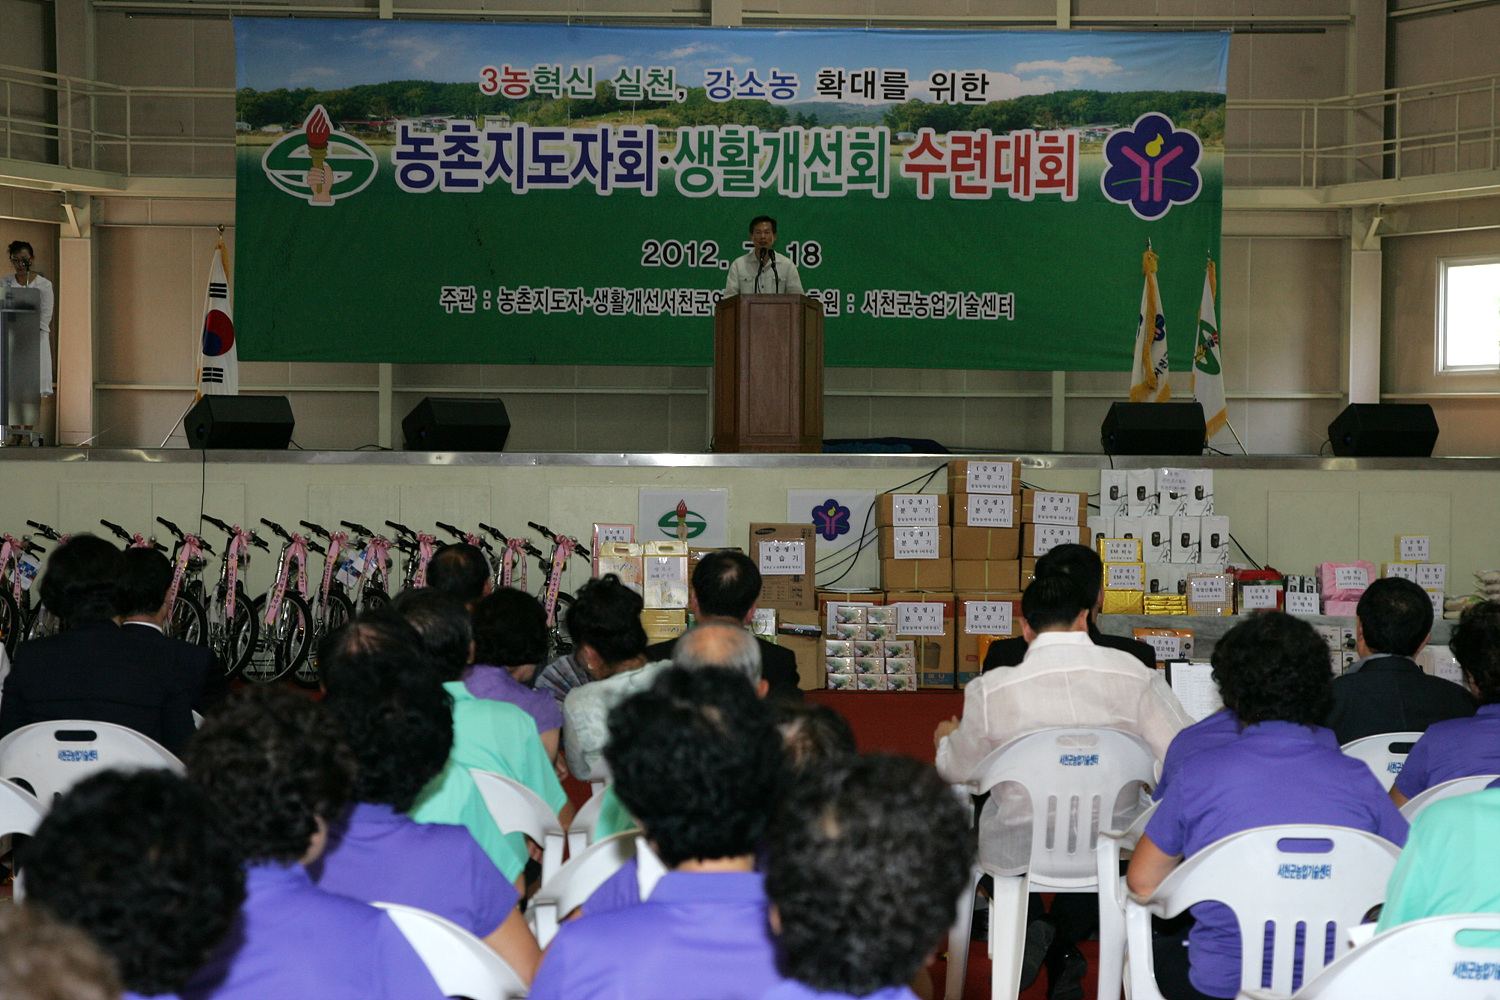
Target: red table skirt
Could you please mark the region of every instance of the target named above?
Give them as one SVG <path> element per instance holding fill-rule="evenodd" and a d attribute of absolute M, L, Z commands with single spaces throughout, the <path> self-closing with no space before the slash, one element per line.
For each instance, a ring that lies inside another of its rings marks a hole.
<path fill-rule="evenodd" d="M 962 714 L 964 693 L 959 690 L 921 690 L 909 692 L 877 692 L 820 690 L 805 692 L 805 699 L 829 706 L 843 715 L 852 727 L 860 752 L 883 751 L 903 754 L 928 762 L 935 759 L 933 732 L 939 722 Z"/>

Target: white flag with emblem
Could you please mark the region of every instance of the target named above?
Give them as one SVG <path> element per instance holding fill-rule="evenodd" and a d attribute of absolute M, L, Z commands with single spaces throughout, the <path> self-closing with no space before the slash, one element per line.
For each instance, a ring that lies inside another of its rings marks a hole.
<path fill-rule="evenodd" d="M 231 293 L 227 275 L 227 250 L 221 239 L 213 252 L 207 287 L 199 341 L 198 376 L 198 391 L 200 396 L 210 394 L 237 395 L 239 390 L 239 373 L 232 315 Z"/>
<path fill-rule="evenodd" d="M 1148 249 L 1143 256 L 1144 283 L 1134 352 L 1130 396 L 1132 402 L 1170 401 L 1171 393 L 1168 371 L 1168 358 L 1165 321 L 1161 306 L 1157 277 L 1158 256 Z"/>
<path fill-rule="evenodd" d="M 1222 357 L 1219 330 L 1215 312 L 1216 269 L 1211 259 L 1207 266 L 1198 322 L 1197 346 L 1195 353 L 1192 383 L 1194 396 L 1201 403 L 1206 423 L 1206 439 L 1210 439 L 1227 425 L 1227 410 L 1222 371 Z"/>

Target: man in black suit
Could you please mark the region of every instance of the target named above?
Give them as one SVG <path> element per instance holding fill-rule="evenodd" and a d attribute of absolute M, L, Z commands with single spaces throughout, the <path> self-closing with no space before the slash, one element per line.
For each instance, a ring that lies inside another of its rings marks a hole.
<path fill-rule="evenodd" d="M 1333 730 L 1340 744 L 1371 735 L 1393 732 L 1424 731 L 1430 724 L 1448 719 L 1473 716 L 1478 706 L 1469 691 L 1454 682 L 1426 674 L 1413 658 L 1428 641 L 1433 620 L 1432 605 L 1428 593 L 1411 581 L 1400 578 L 1385 578 L 1373 581 L 1360 598 L 1356 610 L 1356 649 L 1360 657 L 1345 675 L 1334 679 L 1331 688 L 1331 706 L 1324 725 Z"/>
<path fill-rule="evenodd" d="M 33 722 L 72 719 L 108 722 L 131 728 L 157 741 L 173 753 L 179 753 L 193 732 L 192 699 L 201 686 L 201 676 L 188 676 L 182 667 L 160 656 L 156 647 L 127 634 L 118 623 L 123 554 L 110 543 L 90 534 L 73 536 L 50 555 L 40 586 L 42 602 L 65 622 L 65 632 L 19 644 L 0 702 L 0 737 Z"/>
<path fill-rule="evenodd" d="M 690 587 L 689 606 L 698 624 L 723 624 L 745 627 L 752 621 L 761 589 L 761 576 L 754 562 L 741 552 L 717 551 L 704 555 L 693 573 Z M 762 660 L 762 677 L 769 685 L 768 698 L 801 700 L 795 655 L 789 650 L 756 636 Z M 647 647 L 647 662 L 670 659 L 677 638 Z"/>
<path fill-rule="evenodd" d="M 225 671 L 216 668 L 212 653 L 206 647 L 168 636 L 165 631 L 168 619 L 167 597 L 174 571 L 172 564 L 163 554 L 153 549 L 135 548 L 124 552 L 124 570 L 120 590 L 120 606 L 123 632 L 133 641 L 143 644 L 165 663 L 175 664 L 189 684 L 198 678 L 192 709 L 202 714 L 231 692 Z"/>
<path fill-rule="evenodd" d="M 1088 635 L 1094 644 L 1127 652 L 1152 669 L 1157 665 L 1155 651 L 1150 645 L 1135 639 L 1105 634 L 1098 629 L 1095 620 L 1103 601 L 1103 564 L 1097 553 L 1087 545 L 1065 544 L 1053 548 L 1038 559 L 1035 570 L 1037 578 L 1049 573 L 1063 573 L 1075 579 L 1083 592 L 1098 594 L 1087 622 Z M 1020 664 L 1029 646 L 1023 635 L 994 641 L 987 650 L 981 673 L 998 667 L 1013 667 Z"/>

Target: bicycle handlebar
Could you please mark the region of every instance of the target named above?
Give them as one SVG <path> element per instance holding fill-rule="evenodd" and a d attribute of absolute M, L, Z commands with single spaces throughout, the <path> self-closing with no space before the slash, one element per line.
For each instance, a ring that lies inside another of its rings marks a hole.
<path fill-rule="evenodd" d="M 231 526 L 225 522 L 210 515 L 202 514 L 200 518 L 227 534 L 234 534 Z"/>
<path fill-rule="evenodd" d="M 51 540 L 58 540 L 60 537 L 56 530 L 47 525 L 27 519 L 26 524 L 40 532 L 46 537 Z"/>
<path fill-rule="evenodd" d="M 538 532 L 544 537 L 555 542 L 558 538 L 551 530 L 544 526 L 528 520 L 527 525 Z"/>
<path fill-rule="evenodd" d="M 158 516 L 155 520 L 160 524 L 166 527 L 170 533 L 179 539 L 184 538 L 183 533 L 177 525 L 170 521 L 162 517 Z"/>
<path fill-rule="evenodd" d="M 326 555 L 327 551 L 323 546 L 316 542 L 307 539 L 306 544 L 309 550 L 317 553 Z"/>
<path fill-rule="evenodd" d="M 370 529 L 358 523 L 340 520 L 340 525 L 366 537 L 374 537 L 375 533 Z"/>
<path fill-rule="evenodd" d="M 414 539 L 417 537 L 417 533 L 406 526 L 392 521 L 388 520 L 383 522 L 389 527 L 404 535 Z"/>
<path fill-rule="evenodd" d="M 478 526 L 481 530 L 486 532 L 504 544 L 508 544 L 508 538 L 501 532 L 497 529 L 483 522 L 478 522 Z"/>
<path fill-rule="evenodd" d="M 281 525 L 264 518 L 260 518 L 260 523 L 270 528 L 275 535 L 289 542 L 292 540 L 291 537 Z"/>
<path fill-rule="evenodd" d="M 121 526 L 105 519 L 100 519 L 100 524 L 108 528 L 118 537 L 127 541 L 133 541 L 133 537 Z"/>
<path fill-rule="evenodd" d="M 270 548 L 269 544 L 262 539 L 252 531 L 248 532 L 251 543 L 269 552 Z"/>
<path fill-rule="evenodd" d="M 319 525 L 305 520 L 299 520 L 299 524 L 303 527 L 324 538 L 331 538 L 330 533 L 325 529 Z"/>
<path fill-rule="evenodd" d="M 441 521 L 435 521 L 435 525 L 439 528 L 453 535 L 461 540 L 466 539 L 467 533 L 455 526 Z"/>

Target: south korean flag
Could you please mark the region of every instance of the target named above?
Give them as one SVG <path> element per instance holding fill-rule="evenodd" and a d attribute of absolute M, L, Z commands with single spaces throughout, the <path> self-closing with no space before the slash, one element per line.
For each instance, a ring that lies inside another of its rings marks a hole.
<path fill-rule="evenodd" d="M 200 339 L 198 365 L 198 389 L 200 394 L 237 395 L 240 387 L 229 284 L 227 274 L 227 249 L 220 240 L 212 256 L 207 286 Z"/>

